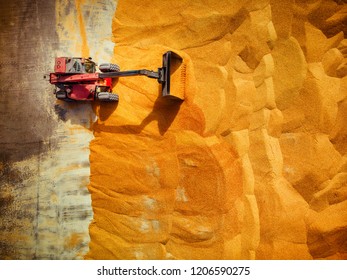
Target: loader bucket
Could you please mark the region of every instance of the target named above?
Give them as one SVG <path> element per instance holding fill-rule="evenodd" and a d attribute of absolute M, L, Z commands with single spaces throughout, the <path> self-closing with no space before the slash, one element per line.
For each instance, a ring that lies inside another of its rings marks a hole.
<path fill-rule="evenodd" d="M 177 54 L 171 51 L 167 51 L 163 56 L 163 63 L 162 68 L 164 77 L 162 77 L 162 96 L 167 98 L 171 98 L 175 99 L 184 100 L 185 88 L 184 84 L 186 79 L 186 68 L 181 57 Z"/>

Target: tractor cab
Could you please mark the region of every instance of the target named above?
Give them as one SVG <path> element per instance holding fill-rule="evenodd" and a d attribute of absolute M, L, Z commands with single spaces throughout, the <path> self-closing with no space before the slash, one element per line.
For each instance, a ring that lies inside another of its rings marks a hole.
<path fill-rule="evenodd" d="M 91 58 L 69 57 L 57 57 L 55 60 L 55 64 L 54 71 L 55 73 L 64 74 L 70 74 L 89 73 L 95 73 L 96 71 L 96 63 L 91 60 Z"/>

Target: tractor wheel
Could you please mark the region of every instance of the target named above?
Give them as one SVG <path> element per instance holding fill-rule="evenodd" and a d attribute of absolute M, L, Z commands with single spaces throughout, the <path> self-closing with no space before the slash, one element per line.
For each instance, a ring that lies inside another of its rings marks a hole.
<path fill-rule="evenodd" d="M 116 94 L 107 92 L 100 92 L 99 94 L 98 92 L 97 99 L 104 102 L 118 102 L 119 98 L 120 97 Z"/>
<path fill-rule="evenodd" d="M 104 63 L 99 65 L 99 68 L 101 72 L 119 72 L 120 70 L 120 69 L 119 65 L 110 63 Z"/>

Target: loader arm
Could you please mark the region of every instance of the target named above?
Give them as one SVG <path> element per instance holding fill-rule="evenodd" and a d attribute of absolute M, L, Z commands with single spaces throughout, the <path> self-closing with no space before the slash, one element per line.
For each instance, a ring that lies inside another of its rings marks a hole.
<path fill-rule="evenodd" d="M 183 61 L 182 57 L 171 51 L 167 51 L 163 56 L 162 67 L 158 68 L 158 72 L 153 71 L 144 69 L 138 70 L 122 71 L 112 72 L 108 72 L 100 73 L 99 76 L 101 78 L 111 78 L 131 76 L 136 76 L 141 75 L 146 76 L 150 78 L 157 79 L 162 86 L 162 95 L 163 97 L 167 96 L 176 99 L 184 100 L 181 96 L 175 94 L 171 94 L 170 78 L 171 74 L 171 69 L 176 70 L 176 68 L 173 69 L 171 65 L 174 61 L 175 65 L 181 65 Z M 184 74 L 185 76 L 185 71 Z"/>

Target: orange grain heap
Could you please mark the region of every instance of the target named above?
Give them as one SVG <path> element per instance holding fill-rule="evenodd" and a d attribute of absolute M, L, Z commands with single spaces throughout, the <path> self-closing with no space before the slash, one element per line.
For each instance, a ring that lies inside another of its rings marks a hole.
<path fill-rule="evenodd" d="M 172 84 L 184 95 L 185 101 L 180 103 L 160 99 L 160 87 L 156 81 L 143 77 L 118 78 L 113 90 L 121 96 L 118 105 L 94 105 L 98 119 L 94 126 L 94 139 L 90 144 L 91 180 L 90 189 L 94 213 L 94 219 L 90 226 L 91 244 L 87 259 L 303 259 L 322 258 L 333 259 L 346 258 L 347 212 L 346 116 L 347 84 L 346 51 L 347 45 L 343 32 L 332 34 L 341 24 L 341 11 L 343 5 L 330 1 L 218 1 L 212 0 L 152 1 L 120 0 L 113 23 L 113 32 L 115 44 L 114 59 L 124 70 L 147 68 L 155 70 L 161 66 L 161 55 L 170 49 L 182 55 L 187 74 L 182 85 Z"/>

